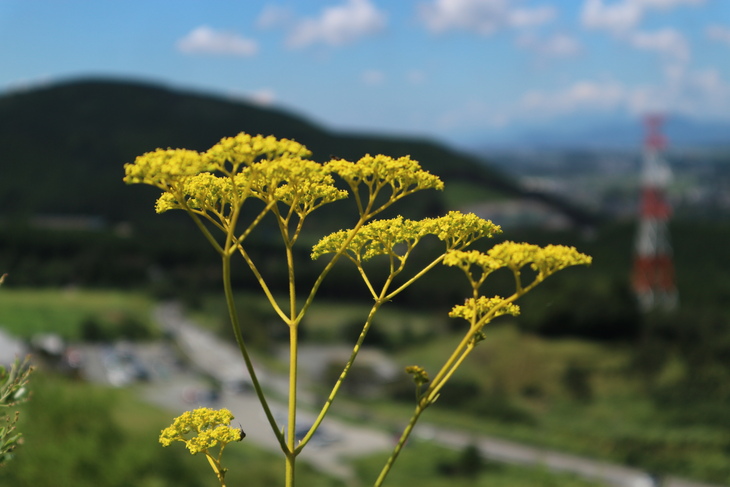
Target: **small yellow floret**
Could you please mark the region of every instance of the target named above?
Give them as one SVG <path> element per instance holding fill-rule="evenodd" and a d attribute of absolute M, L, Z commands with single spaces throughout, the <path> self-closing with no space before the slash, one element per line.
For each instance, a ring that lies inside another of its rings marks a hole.
<path fill-rule="evenodd" d="M 220 171 L 228 174 L 237 172 L 241 166 L 249 166 L 260 160 L 272 160 L 283 157 L 296 157 L 301 158 L 310 156 L 311 152 L 303 145 L 288 139 L 278 139 L 273 136 L 252 135 L 240 132 L 237 136 L 223 138 L 203 155 L 204 159 Z"/>
<path fill-rule="evenodd" d="M 441 217 L 424 219 L 423 224 L 427 227 L 427 232 L 433 234 L 442 241 L 447 242 L 447 249 L 462 248 L 481 238 L 490 238 L 497 234 L 501 233 L 501 227 L 488 220 L 483 219 L 472 213 L 463 213 L 456 211 L 452 211 Z"/>
<path fill-rule="evenodd" d="M 351 239 L 345 250 L 358 260 L 367 260 L 378 255 L 398 255 L 394 248 L 399 244 L 405 243 L 411 248 L 428 232 L 423 222 L 411 220 L 399 216 L 393 219 L 375 220 L 361 228 Z M 340 230 L 324 237 L 313 247 L 312 258 L 315 259 L 326 253 L 338 252 L 352 234 L 352 230 Z"/>
<path fill-rule="evenodd" d="M 125 165 L 125 176 L 124 181 L 129 184 L 138 183 L 148 184 L 166 190 L 184 178 L 214 169 L 198 152 L 184 149 L 158 149 L 137 157 L 134 163 Z"/>
<path fill-rule="evenodd" d="M 251 181 L 250 185 L 253 195 L 266 202 L 279 201 L 293 208 L 300 218 L 321 206 L 347 197 L 348 193 L 335 187 L 333 178 L 320 163 L 296 157 L 287 157 L 283 156 L 278 159 L 262 161 L 251 166 L 249 177 Z"/>
<path fill-rule="evenodd" d="M 444 186 L 442 181 L 436 176 L 422 169 L 419 163 L 408 156 L 397 158 L 381 155 L 372 156 L 368 154 L 355 163 L 344 160 L 333 160 L 325 164 L 326 169 L 337 174 L 353 187 L 357 187 L 361 182 L 371 187 L 386 184 L 392 186 L 393 196 L 399 196 L 419 190 L 429 188 L 442 190 Z"/>
<path fill-rule="evenodd" d="M 507 301 L 503 298 L 499 296 L 489 298 L 481 295 L 478 299 L 471 298 L 467 299 L 464 305 L 456 305 L 448 315 L 454 318 L 459 317 L 471 322 L 473 320 L 477 321 L 488 314 L 490 319 L 507 314 L 515 316 L 519 315 L 520 309 L 518 305 Z"/>

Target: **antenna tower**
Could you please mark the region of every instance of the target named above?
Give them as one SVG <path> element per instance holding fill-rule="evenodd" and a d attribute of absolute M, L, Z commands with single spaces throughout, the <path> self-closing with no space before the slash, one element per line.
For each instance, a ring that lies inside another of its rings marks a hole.
<path fill-rule="evenodd" d="M 678 298 L 674 280 L 674 269 L 667 225 L 671 215 L 671 209 L 666 198 L 666 189 L 672 177 L 670 169 L 660 154 L 667 144 L 662 132 L 663 117 L 655 115 L 645 117 L 646 134 L 643 153 L 643 165 L 641 177 L 641 196 L 638 232 L 636 237 L 633 276 L 633 287 L 641 308 L 646 312 L 658 308 L 670 310 L 676 307 Z"/>

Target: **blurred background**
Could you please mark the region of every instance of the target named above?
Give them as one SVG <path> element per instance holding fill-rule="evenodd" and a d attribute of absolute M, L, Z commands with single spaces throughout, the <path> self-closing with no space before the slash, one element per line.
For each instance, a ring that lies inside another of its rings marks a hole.
<path fill-rule="evenodd" d="M 393 210 L 410 218 L 437 216 L 451 210 L 471 211 L 502 225 L 505 234 L 496 239 L 573 245 L 594 257 L 593 266 L 560 272 L 522 301 L 522 315 L 492 324 L 487 339 L 426 416 L 427 430 L 408 447 L 392 485 L 730 485 L 730 252 L 730 3 L 720 0 L 374 0 L 121 2 L 0 0 L 0 274 L 9 273 L 0 291 L 0 364 L 31 352 L 39 369 L 32 377 L 33 396 L 20 410 L 25 442 L 0 476 L 15 485 L 212 485 L 204 460 L 186 457 L 182 445 L 161 449 L 156 435 L 178 412 L 199 405 L 230 406 L 250 436 L 232 455 L 231 485 L 276 485 L 284 467 L 272 454 L 270 433 L 257 433 L 248 377 L 230 361 L 210 367 L 200 342 L 225 350 L 233 343 L 220 290 L 219 258 L 184 214 L 154 214 L 155 189 L 123 185 L 123 164 L 160 146 L 204 150 L 239 131 L 295 139 L 313 151 L 313 160 L 356 159 L 365 154 L 410 155 L 446 182 L 446 191 L 415 195 Z M 302 472 L 302 485 L 368 485 L 377 475 L 385 451 L 410 414 L 414 394 L 402 367 L 417 363 L 434 372 L 463 330 L 445 315 L 468 291 L 461 275 L 438 268 L 386 308 L 367 340 L 370 352 L 355 370 L 334 413 L 343 423 L 324 432 Z M 316 406 L 338 375 L 335 366 L 358 332 L 369 304 L 357 274 L 343 264 L 321 291 L 323 301 L 302 328 L 305 403 Z M 275 385 L 286 365 L 279 352 L 288 336 L 258 294 L 251 275 L 241 266 L 234 278 L 247 335 L 262 371 Z M 324 209 L 306 228 L 298 266 L 304 284 L 320 270 L 309 258 L 309 248 L 322 234 L 350 226 L 347 202 Z M 249 240 L 249 250 L 275 288 L 286 279 L 281 251 L 266 226 Z M 544 449 L 587 459 L 580 467 L 561 469 L 547 461 Z M 521 461 L 493 448 L 492 439 L 508 440 L 525 449 Z M 509 292 L 509 278 L 497 274 L 488 292 Z M 618 467 L 585 472 L 598 460 Z M 457 443 L 445 441 L 445 432 L 463 435 Z M 273 401 L 284 396 L 272 385 Z"/>

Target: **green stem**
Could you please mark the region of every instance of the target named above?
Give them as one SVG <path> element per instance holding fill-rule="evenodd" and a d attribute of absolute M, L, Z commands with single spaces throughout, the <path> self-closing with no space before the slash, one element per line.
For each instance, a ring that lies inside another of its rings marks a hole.
<path fill-rule="evenodd" d="M 282 310 L 265 281 L 262 275 L 253 261 L 243 247 L 239 245 L 238 248 L 239 252 L 251 270 L 270 304 L 276 313 L 283 321 L 288 323 L 288 317 Z"/>
<path fill-rule="evenodd" d="M 186 206 L 185 205 L 185 210 L 205 237 L 220 255 L 224 252 L 224 250 L 202 221 L 200 219 L 196 213 Z"/>
<path fill-rule="evenodd" d="M 342 384 L 346 378 L 361 348 L 363 342 L 372 323 L 374 316 L 384 301 L 378 300 L 372 307 L 362 330 L 347 362 L 331 391 L 317 417 L 308 432 L 302 439 L 296 449 L 296 453 L 300 452 L 310 440 L 324 419 L 330 408 Z"/>
<path fill-rule="evenodd" d="M 205 455 L 216 475 L 219 481 L 220 481 L 221 487 L 226 487 L 224 477 L 225 479 L 225 471 L 222 467 L 220 463 L 219 459 L 217 460 L 210 455 L 206 450 Z"/>
<path fill-rule="evenodd" d="M 287 437 L 286 464 L 286 487 L 293 487 L 295 484 L 295 462 L 298 451 L 296 448 L 296 424 L 297 402 L 297 372 L 298 348 L 297 326 L 295 322 L 290 325 L 290 357 L 289 380 L 289 400 Z"/>
<path fill-rule="evenodd" d="M 385 299 L 390 300 L 404 290 L 409 286 L 419 279 L 439 263 L 442 261 L 445 255 L 441 255 L 435 259 L 407 281 L 401 285 L 396 289 L 387 295 Z"/>
<path fill-rule="evenodd" d="M 404 430 L 399 440 L 375 482 L 373 487 L 378 487 L 382 486 L 385 479 L 406 443 L 421 414 L 422 414 L 426 407 L 419 403 L 416 408 L 408 424 Z"/>
<path fill-rule="evenodd" d="M 266 416 L 283 450 L 286 451 L 286 444 L 268 404 L 262 388 L 258 380 L 257 376 L 242 335 L 240 324 L 233 294 L 230 276 L 231 270 L 231 255 L 224 255 L 222 259 L 224 288 L 227 305 L 235 337 L 243 358 L 257 396 L 264 410 Z"/>

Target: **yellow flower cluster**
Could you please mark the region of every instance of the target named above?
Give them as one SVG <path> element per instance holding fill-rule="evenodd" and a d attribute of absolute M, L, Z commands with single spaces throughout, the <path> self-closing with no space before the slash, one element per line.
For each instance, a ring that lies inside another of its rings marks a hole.
<path fill-rule="evenodd" d="M 491 237 L 501 231 L 500 227 L 473 214 L 464 214 L 453 210 L 443 217 L 429 218 L 418 221 L 405 219 L 401 216 L 392 219 L 376 220 L 364 226 L 351 238 L 352 230 L 340 230 L 324 237 L 313 247 L 312 258 L 315 259 L 326 253 L 338 252 L 349 238 L 350 240 L 346 250 L 357 260 L 365 261 L 377 255 L 395 254 L 395 246 L 404 243 L 411 249 L 426 235 L 434 235 L 447 244 L 447 250 L 457 247 L 462 248 L 483 237 Z"/>
<path fill-rule="evenodd" d="M 182 183 L 180 191 L 188 207 L 194 209 L 203 210 L 207 209 L 222 211 L 226 205 L 232 204 L 233 187 L 230 178 L 217 177 L 207 171 L 185 179 Z M 156 202 L 156 210 L 158 214 L 168 210 L 184 208 L 178 200 L 178 196 L 166 191 Z M 239 194 L 243 200 L 243 188 L 238 185 L 237 189 Z"/>
<path fill-rule="evenodd" d="M 179 183 L 187 177 L 193 176 L 202 172 L 215 170 L 215 166 L 211 162 L 204 160 L 199 152 L 183 149 L 158 149 L 136 157 L 134 164 L 125 164 L 125 176 L 124 181 L 130 184 L 139 183 L 153 185 L 165 191 Z"/>
<path fill-rule="evenodd" d="M 382 155 L 366 156 L 355 163 L 343 160 L 333 160 L 323 165 L 307 159 L 312 154 L 306 147 L 292 140 L 241 133 L 233 137 L 224 138 L 204 153 L 183 149 L 158 149 L 135 158 L 134 163 L 125 165 L 125 182 L 154 185 L 166 192 L 156 202 L 156 212 L 162 212 L 173 209 L 187 209 L 224 215 L 227 207 L 240 206 L 247 197 L 255 197 L 269 204 L 278 202 L 288 206 L 301 218 L 322 205 L 347 197 L 347 192 L 336 188 L 332 174 L 342 177 L 355 192 L 361 182 L 367 185 L 372 198 L 383 187 L 392 187 L 391 201 L 418 190 L 429 188 L 443 189 L 443 184 L 439 178 L 423 170 L 417 162 L 407 157 L 394 158 Z"/>
<path fill-rule="evenodd" d="M 322 165 L 310 160 L 298 158 L 282 158 L 259 163 L 251 166 L 249 174 L 251 193 L 265 202 L 279 201 L 293 208 L 295 212 L 301 216 L 305 215 L 323 205 L 347 197 L 348 193 L 335 187 L 333 178 Z"/>
<path fill-rule="evenodd" d="M 377 255 L 387 255 L 395 252 L 394 247 L 398 244 L 407 242 L 412 246 L 426 234 L 426 230 L 421 222 L 410 220 L 399 216 L 393 219 L 377 220 L 365 225 L 351 238 L 346 250 L 357 260 L 367 260 Z M 324 237 L 313 247 L 312 258 L 315 259 L 326 253 L 338 252 L 351 236 L 353 230 L 340 230 Z"/>
<path fill-rule="evenodd" d="M 400 197 L 418 190 L 427 189 L 435 189 L 442 190 L 444 186 L 442 181 L 436 176 L 422 169 L 419 163 L 408 156 L 402 157 L 396 159 L 385 155 L 378 155 L 374 156 L 366 155 L 355 163 L 344 160 L 332 160 L 324 165 L 327 170 L 336 174 L 343 179 L 355 190 L 363 183 L 371 189 L 384 185 L 391 185 L 393 197 Z"/>
<path fill-rule="evenodd" d="M 241 133 L 235 136 L 223 138 L 203 155 L 204 159 L 214 165 L 215 169 L 229 175 L 237 173 L 242 166 L 249 166 L 259 160 L 271 160 L 309 157 L 312 153 L 304 146 L 290 139 L 278 139 L 273 136 L 250 135 L 245 133 Z"/>
<path fill-rule="evenodd" d="M 463 248 L 477 240 L 485 237 L 490 238 L 497 234 L 501 234 L 501 227 L 472 213 L 465 214 L 457 211 L 452 211 L 441 217 L 424 219 L 423 224 L 426 229 L 426 233 L 433 234 L 441 241 L 447 242 L 447 249 Z"/>
<path fill-rule="evenodd" d="M 456 305 L 448 315 L 453 318 L 462 318 L 470 322 L 474 321 L 478 322 L 483 317 L 488 315 L 492 318 L 508 314 L 515 316 L 519 315 L 520 309 L 518 305 L 507 301 L 504 298 L 497 296 L 489 298 L 484 296 L 477 298 L 468 298 L 463 305 Z"/>
<path fill-rule="evenodd" d="M 569 247 L 558 245 L 549 245 L 543 248 L 533 244 L 509 242 L 509 241 L 497 245 L 488 251 L 488 255 L 506 267 L 514 271 L 518 271 L 525 266 L 529 264 L 533 270 L 538 271 L 538 279 L 543 279 L 557 271 L 573 265 L 587 265 L 592 262 L 592 258 L 579 252 L 573 247 Z"/>
<path fill-rule="evenodd" d="M 175 419 L 172 425 L 162 430 L 159 440 L 163 446 L 168 446 L 174 441 L 183 441 L 191 454 L 205 452 L 219 444 L 223 446 L 234 441 L 240 441 L 242 437 L 241 430 L 228 425 L 235 418 L 230 411 L 226 409 L 215 410 L 208 408 L 201 408 L 191 411 L 187 411 Z M 195 433 L 190 439 L 185 436 L 191 433 Z"/>
<path fill-rule="evenodd" d="M 539 257 L 531 264 L 533 269 L 543 276 L 547 276 L 552 274 L 567 267 L 575 265 L 590 265 L 592 262 L 592 257 L 577 251 L 574 247 L 570 247 L 558 245 L 548 245 L 539 251 Z"/>
<path fill-rule="evenodd" d="M 166 192 L 156 202 L 156 211 L 160 213 L 172 209 L 192 209 L 223 214 L 226 206 L 239 205 L 248 197 L 256 197 L 267 203 L 280 202 L 291 207 L 301 217 L 322 205 L 347 197 L 347 192 L 335 187 L 334 180 L 324 166 L 305 158 L 311 154 L 304 146 L 292 140 L 250 135 L 242 133 L 234 137 L 225 138 L 204 153 L 182 149 L 160 149 L 137 157 L 134 163 L 125 165 L 125 182 L 151 184 Z"/>
<path fill-rule="evenodd" d="M 543 248 L 537 245 L 507 241 L 496 245 L 486 253 L 475 251 L 451 251 L 444 258 L 444 265 L 459 267 L 469 275 L 472 266 L 476 266 L 482 269 L 482 279 L 495 270 L 506 267 L 518 273 L 525 266 L 530 265 L 532 269 L 538 272 L 537 278 L 541 280 L 560 270 L 573 265 L 586 265 L 591 263 L 592 258 L 579 252 L 575 248 L 558 245 L 549 245 Z"/>

